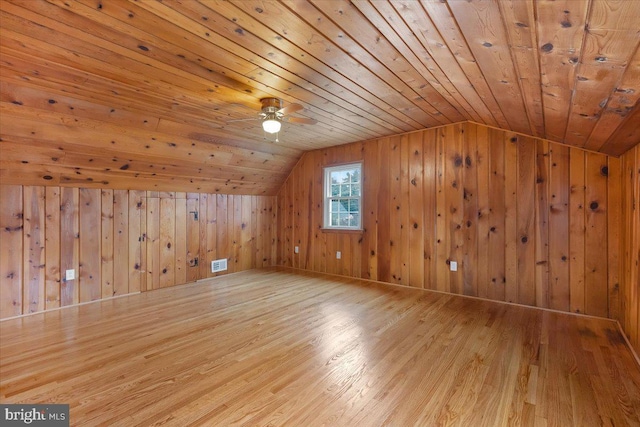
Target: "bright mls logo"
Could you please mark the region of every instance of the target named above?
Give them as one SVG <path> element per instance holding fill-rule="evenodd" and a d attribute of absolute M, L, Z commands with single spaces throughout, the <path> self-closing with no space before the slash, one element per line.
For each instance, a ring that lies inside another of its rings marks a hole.
<path fill-rule="evenodd" d="M 54 427 L 67 427 L 70 425 L 69 420 L 69 405 L 65 404 L 0 404 L 0 421 L 2 426 L 31 426 Z"/>

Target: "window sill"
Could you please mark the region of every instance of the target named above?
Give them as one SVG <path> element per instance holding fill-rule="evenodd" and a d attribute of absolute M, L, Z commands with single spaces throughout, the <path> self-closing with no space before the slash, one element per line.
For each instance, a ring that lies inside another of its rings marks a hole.
<path fill-rule="evenodd" d="M 335 233 L 356 234 L 361 234 L 363 233 L 363 229 L 350 229 L 330 228 L 320 228 L 321 232 L 330 233 Z"/>

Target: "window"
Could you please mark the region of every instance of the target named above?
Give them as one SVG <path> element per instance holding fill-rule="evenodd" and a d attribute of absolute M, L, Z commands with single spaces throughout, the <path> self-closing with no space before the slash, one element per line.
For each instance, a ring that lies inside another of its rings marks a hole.
<path fill-rule="evenodd" d="M 325 185 L 324 202 L 324 228 L 331 229 L 348 229 L 361 230 L 362 185 L 362 167 L 361 163 L 352 164 L 329 167 L 324 169 L 324 181 Z"/>

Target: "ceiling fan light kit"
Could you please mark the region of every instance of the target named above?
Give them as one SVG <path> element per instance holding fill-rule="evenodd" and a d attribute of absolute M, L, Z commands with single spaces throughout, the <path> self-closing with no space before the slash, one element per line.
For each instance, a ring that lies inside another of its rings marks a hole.
<path fill-rule="evenodd" d="M 272 117 L 267 116 L 262 123 L 263 130 L 268 133 L 272 134 L 277 133 L 279 132 L 281 128 L 281 124 L 280 119 L 279 121 L 275 115 Z"/>

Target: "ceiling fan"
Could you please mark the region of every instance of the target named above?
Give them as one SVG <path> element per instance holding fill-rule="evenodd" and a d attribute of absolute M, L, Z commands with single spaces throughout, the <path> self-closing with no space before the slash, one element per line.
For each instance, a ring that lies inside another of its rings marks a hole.
<path fill-rule="evenodd" d="M 282 105 L 282 100 L 278 98 L 264 98 L 260 100 L 262 106 L 261 111 L 256 118 L 231 120 L 228 122 L 234 122 L 256 120 L 261 120 L 264 131 L 271 134 L 276 134 L 280 131 L 282 122 L 308 124 L 312 125 L 318 123 L 315 119 L 299 117 L 289 117 L 289 115 L 303 109 L 302 105 L 294 103 L 288 105 L 284 107 Z"/>

